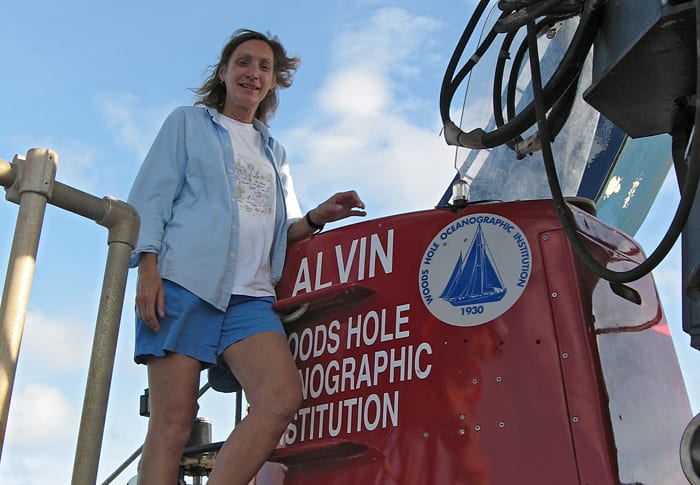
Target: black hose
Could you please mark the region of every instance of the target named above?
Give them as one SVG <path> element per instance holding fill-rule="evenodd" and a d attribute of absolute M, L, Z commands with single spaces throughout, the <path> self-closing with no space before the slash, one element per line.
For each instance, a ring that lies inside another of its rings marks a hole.
<path fill-rule="evenodd" d="M 670 134 L 672 138 L 671 152 L 679 190 L 682 190 L 685 180 L 687 169 L 685 158 L 690 137 L 688 130 L 677 130 Z"/>
<path fill-rule="evenodd" d="M 494 74 L 494 80 L 492 94 L 492 100 L 494 119 L 495 124 L 497 128 L 504 126 L 506 122 L 503 116 L 502 95 L 504 90 L 503 81 L 506 63 L 510 58 L 509 52 L 513 41 L 517 33 L 515 30 L 506 34 L 500 48 L 499 55 L 496 64 Z M 509 79 L 506 89 L 508 90 L 507 101 L 507 111 L 508 119 L 511 119 L 515 114 L 515 83 L 512 83 L 513 78 L 517 76 L 519 69 L 514 66 L 511 67 Z M 511 149 L 515 150 L 515 145 L 523 140 L 519 134 L 513 139 L 508 141 L 507 144 Z M 510 95 L 511 91 L 513 93 L 512 104 Z"/>
<path fill-rule="evenodd" d="M 489 148 L 505 144 L 514 148 L 525 131 L 536 123 L 548 182 L 557 213 L 563 228 L 576 254 L 590 270 L 603 279 L 616 283 L 624 283 L 636 280 L 651 272 L 666 256 L 680 236 L 694 202 L 700 176 L 700 136 L 697 129 L 700 125 L 700 111 L 696 106 L 694 118 L 688 125 L 697 127 L 691 142 L 687 131 L 681 130 L 671 133 L 673 140 L 672 152 L 677 179 L 682 188 L 680 201 L 668 230 L 655 250 L 639 266 L 627 271 L 612 271 L 593 258 L 578 236 L 573 215 L 562 194 L 552 152 L 551 141 L 565 123 L 572 107 L 581 70 L 598 30 L 606 0 L 584 0 L 580 21 L 569 46 L 559 65 L 543 88 L 536 37 L 544 24 L 534 22 L 535 14 L 544 13 L 543 5 L 551 6 L 549 0 L 544 0 L 529 12 L 527 20 L 527 37 L 518 50 L 512 66 L 506 96 L 508 121 L 503 119 L 500 90 L 507 53 L 514 39 L 514 33 L 509 31 L 502 45 L 496 69 L 493 97 L 495 130 L 488 133 L 478 128 L 466 134 L 449 119 L 449 107 L 457 87 L 493 42 L 496 29 L 492 30 L 466 65 L 454 76 L 458 62 L 488 2 L 482 0 L 472 16 L 452 56 L 442 84 L 440 96 L 440 109 L 447 139 L 449 130 L 455 139 L 447 143 L 474 148 Z M 529 53 L 533 91 L 533 101 L 519 113 L 515 114 L 515 83 L 527 49 Z M 698 31 L 697 53 L 697 76 L 696 93 L 700 95 L 700 31 Z M 700 26 L 700 0 L 696 0 L 696 23 Z M 690 143 L 690 153 L 686 162 L 686 154 Z M 551 109 L 549 122 L 546 114 Z"/>
<path fill-rule="evenodd" d="M 516 31 L 527 24 L 544 15 L 550 10 L 562 1 L 560 0 L 543 0 L 538 3 L 532 5 L 527 9 L 522 9 L 502 17 L 496 24 L 494 28 L 496 31 L 500 33 Z"/>
<path fill-rule="evenodd" d="M 538 127 L 542 144 L 542 150 L 547 176 L 557 213 L 564 230 L 575 252 L 588 268 L 603 279 L 617 283 L 624 283 L 636 280 L 650 273 L 665 257 L 672 248 L 681 233 L 693 204 L 700 174 L 700 157 L 697 130 L 693 142 L 680 201 L 668 230 L 655 250 L 641 263 L 631 270 L 619 272 L 610 270 L 592 257 L 577 235 L 573 216 L 564 199 L 558 179 L 549 140 L 547 123 L 545 118 L 546 110 L 544 105 L 537 49 L 536 30 L 532 22 L 528 24 L 528 43 L 530 50 L 530 63 L 532 71 L 532 82 Z M 695 118 L 695 127 L 700 126 L 700 110 L 696 109 Z M 700 93 L 700 73 L 698 73 L 696 90 Z M 696 12 L 698 22 L 700 22 L 700 12 Z"/>
<path fill-rule="evenodd" d="M 572 111 L 578 89 L 579 74 L 559 99 L 555 101 L 548 118 L 548 125 L 550 129 L 550 140 L 554 140 L 558 135 L 565 125 Z M 494 84 L 492 96 L 494 119 L 496 126 L 500 127 L 506 124 L 502 114 L 503 109 L 501 101 L 501 94 L 503 90 L 503 77 L 507 58 L 506 54 L 510 48 L 517 32 L 508 32 L 503 42 L 494 75 Z M 506 111 L 509 121 L 516 116 L 516 94 L 517 78 L 521 71 L 523 61 L 527 52 L 527 38 L 525 38 L 513 57 L 508 82 L 506 86 Z M 520 159 L 534 151 L 521 146 L 522 138 L 519 134 L 517 137 L 505 143 L 516 152 L 516 156 Z M 553 27 L 556 20 L 549 18 L 545 18 L 536 24 L 537 38 Z"/>
<path fill-rule="evenodd" d="M 477 48 L 474 54 L 455 77 L 457 65 L 464 52 L 466 46 L 486 8 L 488 1 L 482 0 L 477 6 L 468 23 L 452 55 L 443 79 L 440 95 L 440 111 L 448 144 L 463 146 L 470 148 L 490 148 L 505 144 L 510 144 L 537 122 L 533 103 L 529 104 L 522 112 L 514 116 L 509 116 L 509 121 L 490 133 L 478 128 L 467 133 L 458 128 L 450 118 L 449 108 L 455 93 L 460 83 L 481 58 L 497 33 L 494 27 L 484 41 Z M 591 47 L 601 19 L 603 0 L 588 0 L 584 5 L 579 23 L 571 42 L 562 60 L 543 90 L 546 109 L 550 109 L 558 99 L 562 97 L 572 85 L 576 83 L 587 55 Z M 545 0 L 542 5 L 550 6 L 549 0 Z M 542 10 L 538 3 L 536 11 Z M 452 133 L 457 133 L 454 140 Z M 504 13 L 499 20 L 508 14 Z"/>
<path fill-rule="evenodd" d="M 459 86 L 490 47 L 497 36 L 497 33 L 492 29 L 486 36 L 475 52 L 466 64 L 460 70 L 450 83 L 449 88 L 452 97 Z"/>
<path fill-rule="evenodd" d="M 460 58 L 480 19 L 490 0 L 481 0 L 477 6 L 460 39 L 451 57 L 442 82 L 440 100 L 440 111 L 443 122 L 450 120 L 449 115 L 449 111 L 450 103 L 454 94 L 454 90 L 447 98 L 447 93 L 450 89 L 450 84 L 452 80 Z"/>
<path fill-rule="evenodd" d="M 579 23 L 569 46 L 559 65 L 543 89 L 543 95 L 545 108 L 547 112 L 554 104 L 578 78 L 601 22 L 604 0 L 588 0 L 585 4 Z M 481 141 L 485 147 L 494 147 L 503 144 L 524 132 L 536 123 L 536 116 L 534 104 L 530 104 L 509 121 L 507 125 L 483 135 Z"/>

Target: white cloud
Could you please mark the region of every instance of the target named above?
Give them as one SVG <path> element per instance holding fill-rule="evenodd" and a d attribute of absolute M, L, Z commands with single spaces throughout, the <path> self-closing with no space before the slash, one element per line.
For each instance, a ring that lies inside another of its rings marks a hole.
<path fill-rule="evenodd" d="M 77 417 L 68 399 L 57 389 L 41 384 L 34 383 L 22 388 L 16 389 L 12 396 L 10 415 L 8 420 L 7 441 L 10 445 L 26 448 L 46 448 L 56 444 L 65 443 L 69 437 L 77 437 Z"/>
<path fill-rule="evenodd" d="M 452 153 L 438 135 L 438 130 L 432 132 L 412 125 L 399 117 L 391 116 L 380 117 L 376 116 L 364 120 L 349 118 L 335 122 L 320 132 L 312 129 L 298 129 L 288 139 L 298 144 L 294 151 L 304 156 L 304 163 L 295 165 L 295 175 L 307 192 L 329 195 L 333 191 L 357 188 L 367 204 L 370 214 L 374 216 L 430 208 L 437 202 L 453 173 L 451 161 Z"/>
<path fill-rule="evenodd" d="M 415 74 L 419 72 L 418 65 L 427 65 L 434 60 L 435 53 L 430 49 L 434 44 L 429 34 L 440 27 L 440 23 L 434 19 L 422 16 L 413 16 L 407 11 L 397 7 L 387 7 L 378 10 L 367 20 L 363 18 L 361 24 L 350 26 L 338 36 L 335 46 L 335 58 L 340 65 L 370 66 L 383 72 L 394 70 L 400 75 Z M 410 58 L 410 63 L 403 63 Z"/>
<path fill-rule="evenodd" d="M 317 112 L 313 120 L 304 122 L 283 137 L 295 159 L 293 170 L 302 204 L 309 206 L 322 201 L 309 199 L 309 194 L 321 193 L 327 197 L 335 190 L 357 189 L 367 204 L 370 215 L 375 216 L 431 208 L 439 199 L 455 172 L 453 166 L 454 148 L 447 146 L 441 136 L 436 103 L 431 104 L 403 92 L 404 82 L 410 84 L 422 67 L 434 60 L 432 34 L 440 24 L 431 18 L 412 16 L 401 8 L 383 8 L 360 26 L 352 26 L 339 34 L 334 53 L 338 66 L 327 76 L 317 99 Z M 407 110 L 433 105 L 435 111 L 425 110 L 423 118 L 412 115 L 422 126 L 408 120 Z"/>
<path fill-rule="evenodd" d="M 65 484 L 70 483 L 74 457 L 74 449 L 67 447 L 61 448 L 54 452 L 48 453 L 44 450 L 40 450 L 35 446 L 32 450 L 5 447 L 2 458 L 4 472 L 2 476 L 3 483 L 10 483 L 14 485 Z"/>
<path fill-rule="evenodd" d="M 97 105 L 105 119 L 107 126 L 112 132 L 115 144 L 134 154 L 140 162 L 144 158 L 164 119 L 175 106 L 171 104 L 153 105 L 145 105 L 142 99 L 129 93 L 103 92 L 96 100 Z"/>
<path fill-rule="evenodd" d="M 442 26 L 437 20 L 422 16 L 414 16 L 401 8 L 387 7 L 378 10 L 368 19 L 364 18 L 355 24 L 348 24 L 333 42 L 333 65 L 317 102 L 320 110 L 325 111 L 331 105 L 371 107 L 370 113 L 402 113 L 412 110 L 428 111 L 427 106 L 437 109 L 437 103 L 432 98 L 429 104 L 415 97 L 416 87 L 426 76 L 435 74 L 435 67 L 444 56 L 444 47 L 435 43 L 434 34 Z M 360 114 L 368 114 L 368 109 L 361 109 Z"/>
<path fill-rule="evenodd" d="M 41 366 L 51 372 L 65 372 L 81 370 L 88 366 L 92 341 L 92 332 L 85 329 L 91 329 L 95 326 L 82 323 L 75 317 L 68 317 L 50 318 L 40 313 L 28 312 L 22 342 L 20 358 L 22 362 L 29 362 L 37 366 Z"/>
<path fill-rule="evenodd" d="M 330 115 L 367 117 L 379 115 L 386 107 L 390 95 L 386 81 L 381 75 L 362 68 L 349 68 L 334 73 L 321 92 L 321 97 L 324 101 L 320 109 Z"/>

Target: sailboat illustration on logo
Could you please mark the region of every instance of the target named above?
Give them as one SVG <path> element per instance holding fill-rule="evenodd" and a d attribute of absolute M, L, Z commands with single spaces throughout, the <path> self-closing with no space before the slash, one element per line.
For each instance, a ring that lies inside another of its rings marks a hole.
<path fill-rule="evenodd" d="M 503 284 L 497 269 L 493 263 L 481 225 L 479 224 L 465 260 L 462 251 L 440 298 L 455 306 L 460 306 L 499 301 L 504 297 L 507 291 Z"/>

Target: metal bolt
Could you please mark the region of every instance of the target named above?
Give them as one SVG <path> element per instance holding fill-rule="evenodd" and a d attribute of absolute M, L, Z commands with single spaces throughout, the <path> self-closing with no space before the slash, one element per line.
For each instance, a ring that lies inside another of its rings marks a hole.
<path fill-rule="evenodd" d="M 475 425 L 474 428 L 474 430 L 478 432 L 478 430 L 479 432 L 481 428 L 480 425 Z"/>
<path fill-rule="evenodd" d="M 459 429 L 458 432 L 459 435 L 464 435 L 466 433 L 464 429 Z"/>
<path fill-rule="evenodd" d="M 558 293 L 555 291 L 551 293 L 552 298 L 556 298 L 558 297 Z"/>
<path fill-rule="evenodd" d="M 429 433 L 428 432 L 424 432 L 423 435 L 424 438 L 428 438 L 429 437 Z"/>
<path fill-rule="evenodd" d="M 500 382 L 502 381 L 502 377 L 501 376 L 497 376 L 496 378 L 496 382 Z"/>
<path fill-rule="evenodd" d="M 478 383 L 478 379 L 474 378 L 472 381 L 472 383 L 476 385 Z"/>
<path fill-rule="evenodd" d="M 505 427 L 505 423 L 502 421 L 500 422 L 499 423 L 499 428 L 503 428 Z"/>
<path fill-rule="evenodd" d="M 564 359 L 568 359 L 569 355 L 567 352 L 565 352 L 562 354 L 562 358 Z"/>
<path fill-rule="evenodd" d="M 579 421 L 579 417 L 575 416 L 572 419 L 572 420 L 574 423 L 578 423 Z"/>
<path fill-rule="evenodd" d="M 549 238 L 550 237 L 546 234 L 542 236 L 542 239 L 545 241 L 547 241 Z"/>
<path fill-rule="evenodd" d="M 459 419 L 463 421 L 465 419 L 465 415 L 464 414 L 460 414 L 459 417 Z"/>

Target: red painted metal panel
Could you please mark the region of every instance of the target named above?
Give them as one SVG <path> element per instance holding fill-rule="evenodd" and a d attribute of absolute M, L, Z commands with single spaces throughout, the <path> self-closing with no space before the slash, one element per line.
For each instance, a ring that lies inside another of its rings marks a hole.
<path fill-rule="evenodd" d="M 595 343 L 595 331 L 590 307 L 584 306 L 581 296 L 580 278 L 571 276 L 577 274 L 575 260 L 562 230 L 544 232 L 540 235 L 542 256 L 546 270 L 550 299 L 557 335 L 559 356 L 562 369 L 574 449 L 577 456 L 581 484 L 610 483 L 611 477 L 616 476 L 613 460 L 614 446 L 611 439 L 609 421 Z"/>
<path fill-rule="evenodd" d="M 275 309 L 287 313 L 303 305 L 309 307 L 297 321 L 287 324 L 290 346 L 299 366 L 305 400 L 271 460 L 257 479 L 258 484 L 312 485 L 329 484 L 511 484 L 515 483 L 603 485 L 618 483 L 612 434 L 597 351 L 589 274 L 575 262 L 550 201 L 474 204 L 459 212 L 432 210 L 373 220 L 330 231 L 291 246 Z M 616 248 L 616 253 L 642 257 L 634 243 L 579 213 L 582 229 L 593 241 Z"/>

